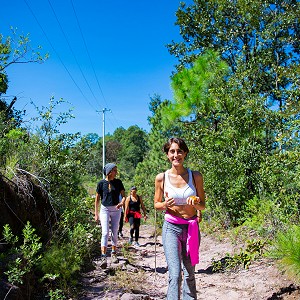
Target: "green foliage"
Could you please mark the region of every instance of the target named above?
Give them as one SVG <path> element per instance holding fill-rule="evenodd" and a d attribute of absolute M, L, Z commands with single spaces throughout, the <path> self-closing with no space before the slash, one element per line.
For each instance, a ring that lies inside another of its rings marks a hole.
<path fill-rule="evenodd" d="M 8 265 L 8 269 L 5 273 L 8 277 L 8 281 L 13 284 L 24 284 L 24 279 L 28 281 L 29 275 L 33 273 L 34 269 L 41 258 L 41 253 L 42 244 L 39 237 L 35 234 L 35 230 L 28 221 L 23 230 L 23 244 L 17 246 L 18 237 L 14 236 L 9 226 L 5 224 L 4 228 L 3 235 L 6 242 L 12 245 L 11 252 L 13 254 L 10 259 Z"/>
<path fill-rule="evenodd" d="M 43 273 L 48 273 L 55 274 L 58 278 L 58 285 L 64 290 L 68 290 L 68 285 L 74 283 L 72 281 L 74 274 L 79 271 L 82 263 L 82 260 L 79 254 L 76 253 L 76 246 L 71 243 L 65 243 L 62 245 L 53 245 L 45 252 L 43 257 L 40 263 L 40 267 Z"/>
<path fill-rule="evenodd" d="M 0 96 L 6 93 L 8 87 L 9 81 L 6 71 L 9 66 L 19 63 L 38 62 L 42 62 L 47 58 L 47 54 L 43 58 L 40 52 L 36 51 L 29 45 L 30 43 L 29 36 L 24 36 L 22 35 L 18 36 L 16 30 L 12 30 L 12 36 L 5 38 L 0 33 Z M 19 111 L 13 108 L 14 103 L 18 100 L 15 96 L 10 102 L 10 103 L 3 99 L 0 99 L 0 167 L 5 168 L 6 160 L 7 157 L 15 155 L 20 150 L 19 145 L 15 142 L 18 140 L 20 141 L 24 139 L 24 132 L 20 128 L 23 116 L 25 112 Z M 17 130 L 22 136 L 10 133 L 11 130 Z"/>
<path fill-rule="evenodd" d="M 10 227 L 7 223 L 5 226 L 4 224 L 3 230 L 3 234 L 5 241 L 13 246 L 15 246 L 17 243 L 19 239 L 17 235 L 16 237 L 12 232 Z"/>
<path fill-rule="evenodd" d="M 62 300 L 66 299 L 66 298 L 62 290 L 58 289 L 54 290 L 50 290 L 49 294 L 50 298 L 50 300 Z"/>
<path fill-rule="evenodd" d="M 119 171 L 119 178 L 129 183 L 130 187 L 133 184 L 132 179 L 135 173 L 135 169 L 139 162 L 142 162 L 148 150 L 148 147 L 146 139 L 146 132 L 135 125 L 136 126 L 131 126 L 126 130 L 121 130 L 121 132 L 117 129 L 111 138 L 115 141 L 118 141 L 120 145 L 117 157 L 115 161 L 117 163 Z"/>
<path fill-rule="evenodd" d="M 86 263 L 90 260 L 98 244 L 100 237 L 100 233 L 95 225 L 91 214 L 86 202 L 80 198 L 71 198 L 68 206 L 61 216 L 60 221 L 56 226 L 57 227 L 53 238 L 50 245 L 45 249 L 43 257 L 40 262 L 39 267 L 44 274 L 54 274 L 56 278 L 52 279 L 53 283 L 51 287 L 57 286 L 64 291 L 69 291 L 70 288 L 75 286 L 78 273 L 84 265 Z"/>
<path fill-rule="evenodd" d="M 80 139 L 80 134 L 60 134 L 60 125 L 66 123 L 72 116 L 70 108 L 67 112 L 56 113 L 58 107 L 67 103 L 62 99 L 56 100 L 51 97 L 49 107 L 42 107 L 42 109 L 37 108 L 39 116 L 35 120 L 40 125 L 37 129 L 35 133 L 30 136 L 30 139 L 20 146 L 17 156 L 18 166 L 34 174 L 40 178 L 49 189 L 51 195 L 54 200 L 55 208 L 60 212 L 64 211 L 68 204 L 70 196 L 74 197 L 85 196 L 86 192 L 83 188 L 81 180 L 81 176 L 85 174 L 84 164 L 88 158 L 87 151 L 89 144 L 83 142 L 76 146 L 76 142 Z"/>
<path fill-rule="evenodd" d="M 300 225 L 292 225 L 285 230 L 278 232 L 278 233 L 272 244 L 272 248 L 269 253 L 270 256 L 276 258 L 281 268 L 285 271 L 300 284 Z"/>
<path fill-rule="evenodd" d="M 227 253 L 225 257 L 218 261 L 214 259 L 212 259 L 212 268 L 213 272 L 222 272 L 232 270 L 237 270 L 241 265 L 242 267 L 247 269 L 250 265 L 252 261 L 253 261 L 262 255 L 265 244 L 265 243 L 260 240 L 248 240 L 247 243 L 246 249 L 240 249 L 240 252 L 235 254 L 231 255 Z"/>
<path fill-rule="evenodd" d="M 215 52 L 207 51 L 208 52 L 201 56 L 196 60 L 192 68 L 188 69 L 184 69 L 180 72 L 174 75 L 172 79 L 172 87 L 174 91 L 174 95 L 175 101 L 171 103 L 162 110 L 162 124 L 166 118 L 167 124 L 177 119 L 180 119 L 184 117 L 193 117 L 193 114 L 196 118 L 200 115 L 209 115 L 213 110 L 218 109 L 219 103 L 213 92 L 213 84 L 215 84 L 223 81 L 222 77 L 227 73 L 228 68 L 225 62 L 221 60 Z"/>
<path fill-rule="evenodd" d="M 7 67 L 13 64 L 19 63 L 38 62 L 43 62 L 49 56 L 45 54 L 44 58 L 39 51 L 36 51 L 29 45 L 30 43 L 29 35 L 26 36 L 22 35 L 17 36 L 17 31 L 11 27 L 12 34 L 10 37 L 4 38 L 2 34 L 0 34 L 0 94 L 5 93 L 8 87 L 8 78 L 6 72 Z"/>
<path fill-rule="evenodd" d="M 135 125 L 125 129 L 121 127 L 117 128 L 113 134 L 105 136 L 105 156 L 106 162 L 113 162 L 117 164 L 118 168 L 118 177 L 122 180 L 126 190 L 128 190 L 133 184 L 133 178 L 135 174 L 137 164 L 143 160 L 148 150 L 147 135 L 145 131 Z M 102 176 L 102 172 L 103 168 L 102 163 L 102 159 L 103 144 L 103 140 L 99 139 L 96 143 L 92 143 L 87 147 L 89 151 L 86 151 L 88 158 L 86 161 L 86 168 L 85 168 L 90 179 L 99 178 L 94 181 L 93 193 L 95 192 L 96 184 Z"/>

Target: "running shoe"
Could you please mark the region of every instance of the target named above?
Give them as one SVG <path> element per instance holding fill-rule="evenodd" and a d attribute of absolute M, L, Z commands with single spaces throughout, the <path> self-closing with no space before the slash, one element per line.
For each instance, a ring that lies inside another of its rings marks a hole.
<path fill-rule="evenodd" d="M 107 267 L 107 257 L 106 256 L 102 256 L 100 260 L 100 266 L 102 269 L 106 269 Z"/>
<path fill-rule="evenodd" d="M 111 256 L 111 262 L 114 263 L 118 263 L 119 262 L 119 258 L 118 260 L 116 253 L 112 253 Z"/>

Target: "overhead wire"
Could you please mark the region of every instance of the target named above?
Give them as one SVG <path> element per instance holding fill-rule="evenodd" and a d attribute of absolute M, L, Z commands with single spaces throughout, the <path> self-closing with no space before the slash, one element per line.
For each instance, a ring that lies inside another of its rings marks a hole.
<path fill-rule="evenodd" d="M 109 104 L 107 102 L 102 89 L 96 73 L 92 59 L 87 46 L 81 26 L 79 20 L 73 1 L 74 0 L 70 0 L 72 7 L 77 23 L 77 25 L 79 29 L 85 48 L 88 57 L 94 74 L 98 87 L 103 98 L 107 108 L 109 108 Z M 118 124 L 118 122 L 113 112 L 112 110 L 111 112 L 118 126 L 116 127 L 120 127 Z"/>
<path fill-rule="evenodd" d="M 73 82 L 78 89 L 85 100 L 91 106 L 94 111 L 99 112 L 91 103 L 88 99 L 83 92 L 64 63 L 59 54 L 54 47 L 52 43 L 36 16 L 32 9 L 26 0 L 24 0 L 25 3 L 42 31 L 48 42 L 60 61 L 63 66 L 67 72 Z M 99 89 L 107 108 L 109 108 L 109 104 L 107 102 L 97 76 L 87 45 L 82 31 L 78 17 L 72 0 L 71 1 L 72 7 L 82 39 L 91 65 L 93 70 L 94 75 Z M 60 22 L 50 1 L 48 0 L 48 2 L 64 37 L 76 62 L 77 65 L 89 89 L 96 101 L 99 106 L 100 106 L 97 98 L 92 90 L 90 85 L 87 80 L 81 68 L 73 50 Z M 118 122 L 112 110 L 110 110 L 115 120 L 116 125 L 112 123 L 112 127 L 121 127 Z"/>
<path fill-rule="evenodd" d="M 55 49 L 51 41 L 47 35 L 45 31 L 41 25 L 33 11 L 27 1 L 28 0 L 24 0 L 25 3 L 31 13 L 36 21 L 38 25 L 42 31 L 48 42 L 51 47 L 57 56 L 63 66 L 67 72 L 73 82 L 80 92 L 83 97 L 87 102 L 93 109 L 94 110 L 96 110 L 91 103 L 84 94 L 83 92 L 75 80 L 66 66 L 61 58 L 59 54 Z"/>
<path fill-rule="evenodd" d="M 51 0 L 48 0 L 48 2 L 54 15 L 57 22 L 64 37 L 74 58 L 77 65 L 91 93 L 99 106 L 100 106 L 99 102 L 94 93 L 84 74 L 82 69 L 80 66 L 76 56 L 64 30 L 61 24 L 53 7 L 50 1 Z"/>
<path fill-rule="evenodd" d="M 96 73 L 93 62 L 92 61 L 87 45 L 82 31 L 78 17 L 72 0 L 70 1 L 72 6 L 72 7 L 77 23 L 77 25 L 79 29 L 85 48 L 86 51 L 94 74 L 96 81 L 98 85 L 98 87 L 106 105 L 108 106 L 107 102 L 104 95 L 103 91 L 101 87 L 97 76 Z"/>

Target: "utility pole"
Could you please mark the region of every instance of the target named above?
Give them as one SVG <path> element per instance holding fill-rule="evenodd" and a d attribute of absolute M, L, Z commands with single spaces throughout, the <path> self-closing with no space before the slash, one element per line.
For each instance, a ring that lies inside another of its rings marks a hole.
<path fill-rule="evenodd" d="M 102 109 L 103 117 L 103 127 L 102 125 L 103 131 L 102 133 L 103 137 L 103 169 L 105 165 L 105 112 L 111 112 L 111 109 L 105 108 Z M 103 174 L 103 180 L 105 177 L 104 172 Z"/>

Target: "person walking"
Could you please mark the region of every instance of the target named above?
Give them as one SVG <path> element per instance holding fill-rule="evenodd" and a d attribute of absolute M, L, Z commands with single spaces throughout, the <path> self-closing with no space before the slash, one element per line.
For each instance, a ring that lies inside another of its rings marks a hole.
<path fill-rule="evenodd" d="M 197 212 L 205 209 L 205 197 L 203 177 L 198 171 L 192 171 L 184 166 L 184 162 L 189 152 L 187 145 L 183 139 L 174 137 L 168 140 L 168 142 L 163 146 L 163 150 L 171 164 L 171 168 L 165 172 L 158 174 L 155 179 L 154 209 L 165 212 L 162 234 L 162 240 L 169 273 L 169 283 L 167 293 L 167 300 L 180 299 L 181 294 L 183 300 L 193 299 L 197 299 L 195 275 L 195 266 L 199 261 L 200 234 L 198 221 Z M 182 282 L 182 273 L 183 275 L 183 285 Z"/>
<path fill-rule="evenodd" d="M 102 229 L 101 236 L 101 260 L 100 265 L 103 269 L 107 267 L 107 251 L 109 232 L 109 223 L 111 226 L 111 263 L 118 263 L 117 252 L 116 254 L 118 235 L 118 231 L 121 212 L 120 208 L 124 205 L 125 201 L 125 189 L 121 180 L 116 178 L 117 172 L 117 166 L 113 163 L 107 163 L 103 169 L 103 172 L 106 178 L 98 182 L 96 190 L 95 207 L 95 220 L 98 224 L 100 219 Z M 121 193 L 122 199 L 119 203 L 119 196 Z M 101 200 L 100 215 L 99 213 L 99 209 L 100 200 Z"/>
<path fill-rule="evenodd" d="M 127 197 L 125 203 L 125 210 L 124 221 L 127 222 L 129 221 L 130 227 L 130 234 L 129 243 L 135 246 L 139 247 L 140 245 L 138 241 L 139 237 L 139 233 L 141 217 L 141 206 L 144 214 L 144 220 L 146 221 L 147 218 L 146 209 L 144 205 L 142 197 L 137 194 L 137 188 L 133 185 L 130 190 L 130 196 Z"/>

